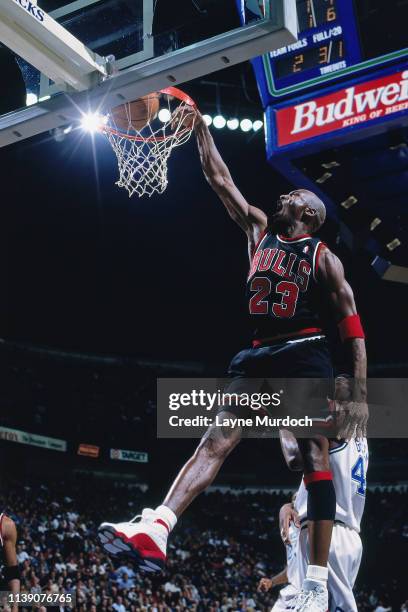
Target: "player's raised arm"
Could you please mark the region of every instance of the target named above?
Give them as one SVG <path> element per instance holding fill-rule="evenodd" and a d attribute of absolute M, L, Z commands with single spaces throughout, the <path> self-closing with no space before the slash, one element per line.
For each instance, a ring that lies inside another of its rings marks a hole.
<path fill-rule="evenodd" d="M 256 241 L 261 233 L 266 229 L 267 223 L 267 216 L 262 210 L 249 204 L 236 186 L 232 178 L 228 168 L 221 156 L 215 144 L 211 134 L 200 113 L 196 111 L 195 125 L 194 129 L 196 134 L 201 163 L 206 179 L 222 201 L 230 216 L 247 234 L 250 239 L 254 237 Z"/>
<path fill-rule="evenodd" d="M 323 249 L 320 256 L 318 276 L 328 292 L 330 301 L 336 317 L 341 338 L 347 350 L 354 379 L 352 385 L 352 401 L 348 403 L 348 412 L 338 436 L 349 438 L 355 433 L 358 437 L 365 436 L 368 416 L 366 380 L 367 376 L 367 363 L 364 333 L 357 310 L 352 289 L 346 280 L 342 263 L 329 249 Z"/>

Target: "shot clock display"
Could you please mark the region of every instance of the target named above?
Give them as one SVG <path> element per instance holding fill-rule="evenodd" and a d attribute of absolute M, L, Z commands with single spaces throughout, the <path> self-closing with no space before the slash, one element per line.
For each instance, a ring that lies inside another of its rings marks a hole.
<path fill-rule="evenodd" d="M 345 74 L 350 75 L 366 68 L 371 69 L 376 66 L 402 60 L 408 56 L 407 38 L 401 29 L 401 39 L 389 33 L 394 32 L 391 24 L 397 20 L 402 23 L 408 23 L 408 0 L 296 0 L 299 32 L 298 41 L 290 45 L 277 49 L 266 55 L 253 61 L 256 71 L 263 75 L 260 79 L 262 97 L 265 105 L 276 99 L 320 85 Z M 241 16 L 246 15 L 254 3 L 262 4 L 263 0 L 237 0 Z"/>

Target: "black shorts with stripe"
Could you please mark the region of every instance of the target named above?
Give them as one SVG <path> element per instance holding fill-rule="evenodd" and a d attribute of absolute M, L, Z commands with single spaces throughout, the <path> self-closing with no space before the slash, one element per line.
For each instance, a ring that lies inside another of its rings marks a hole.
<path fill-rule="evenodd" d="M 273 344 L 254 348 L 244 349 L 234 356 L 228 368 L 228 380 L 224 388 L 224 393 L 235 394 L 274 393 L 284 391 L 279 409 L 271 408 L 266 411 L 271 415 L 278 417 L 286 415 L 302 416 L 310 413 L 310 417 L 321 418 L 328 415 L 328 405 L 327 398 L 333 396 L 333 367 L 328 343 L 323 335 L 319 337 L 278 342 Z M 226 409 L 225 405 L 219 408 L 219 412 L 227 410 L 240 418 L 246 418 L 253 415 L 252 409 L 246 406 L 230 404 Z"/>

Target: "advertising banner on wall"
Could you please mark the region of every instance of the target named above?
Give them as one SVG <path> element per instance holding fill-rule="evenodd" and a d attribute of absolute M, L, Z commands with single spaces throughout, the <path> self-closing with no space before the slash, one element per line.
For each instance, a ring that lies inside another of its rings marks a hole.
<path fill-rule="evenodd" d="M 6 427 L 0 427 L 0 439 L 3 440 L 19 443 L 62 452 L 66 452 L 67 448 L 67 442 L 63 440 L 51 437 L 34 434 L 19 430 Z"/>
<path fill-rule="evenodd" d="M 137 462 L 138 463 L 148 463 L 148 453 L 130 450 L 116 449 L 110 449 L 110 458 L 116 460 Z"/>

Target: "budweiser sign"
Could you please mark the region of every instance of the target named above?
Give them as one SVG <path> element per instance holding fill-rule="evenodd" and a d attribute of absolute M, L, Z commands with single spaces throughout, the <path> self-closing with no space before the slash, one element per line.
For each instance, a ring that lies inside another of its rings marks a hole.
<path fill-rule="evenodd" d="M 277 136 L 278 146 L 282 146 L 314 137 L 390 115 L 408 109 L 408 71 L 403 71 L 338 91 L 325 96 L 317 97 L 297 105 L 278 110 L 276 114 Z"/>

